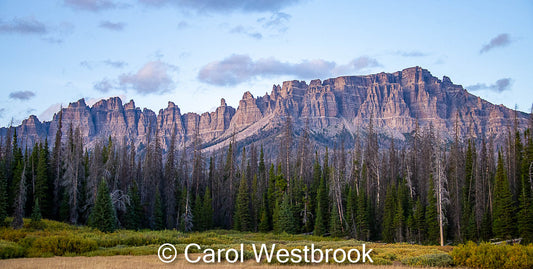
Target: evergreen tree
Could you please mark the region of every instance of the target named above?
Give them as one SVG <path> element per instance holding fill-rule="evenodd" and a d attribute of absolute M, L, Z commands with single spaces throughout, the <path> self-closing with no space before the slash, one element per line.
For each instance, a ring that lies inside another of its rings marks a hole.
<path fill-rule="evenodd" d="M 357 205 L 357 239 L 360 240 L 368 241 L 370 238 L 370 234 L 368 204 L 365 192 L 363 191 L 356 197 L 358 198 Z"/>
<path fill-rule="evenodd" d="M 347 199 L 347 215 L 346 213 L 347 218 L 347 222 L 348 232 L 351 238 L 355 238 L 356 236 L 356 229 L 357 207 L 357 197 L 356 193 L 355 186 L 353 187 L 349 187 L 349 189 Z"/>
<path fill-rule="evenodd" d="M 518 214 L 518 228 L 519 236 L 523 238 L 524 242 L 529 243 L 533 242 L 533 206 L 531 202 L 531 195 L 530 188 L 527 183 L 523 175 L 521 175 L 521 190 L 519 199 L 520 205 L 520 210 Z"/>
<path fill-rule="evenodd" d="M 329 208 L 329 200 L 326 180 L 325 176 L 329 175 L 325 170 L 329 170 L 327 164 L 327 157 L 324 163 L 324 170 L 323 175 L 320 179 L 319 187 L 317 193 L 317 207 L 315 215 L 315 224 L 314 235 L 322 235 L 327 232 L 328 228 L 329 216 L 328 212 Z"/>
<path fill-rule="evenodd" d="M 427 203 L 428 203 L 425 214 L 425 224 L 427 228 L 427 242 L 430 244 L 436 244 L 439 240 L 439 224 L 438 220 L 437 201 L 435 192 L 433 175 L 430 173 L 430 182 L 429 180 L 430 185 L 427 194 Z"/>
<path fill-rule="evenodd" d="M 418 243 L 422 243 L 425 239 L 426 226 L 425 217 L 425 208 L 423 204 L 419 198 L 415 204 L 415 208 L 413 216 L 414 228 L 415 226 L 414 232 L 416 235 L 416 240 Z"/>
<path fill-rule="evenodd" d="M 41 203 L 43 215 L 49 218 L 53 215 L 51 213 L 49 201 L 53 200 L 49 196 L 49 191 L 48 187 L 49 181 L 48 174 L 49 176 L 48 165 L 48 150 L 45 145 L 45 147 L 40 146 L 38 150 L 39 151 L 37 165 L 37 169 L 35 183 L 35 199 L 38 199 Z"/>
<path fill-rule="evenodd" d="M 41 222 L 42 217 L 40 208 L 39 204 L 39 200 L 40 199 L 36 198 L 34 203 L 32 211 L 31 218 L 30 226 L 34 228 L 38 229 L 42 227 L 42 220 Z"/>
<path fill-rule="evenodd" d="M 294 215 L 291 209 L 290 200 L 288 193 L 284 193 L 282 201 L 279 207 L 279 213 L 278 222 L 276 226 L 277 227 L 276 231 L 277 233 L 284 232 L 291 234 L 293 234 L 297 232 L 297 227 L 295 223 L 295 220 Z"/>
<path fill-rule="evenodd" d="M 234 219 L 234 229 L 241 231 L 250 231 L 251 227 L 250 217 L 249 198 L 249 191 L 246 177 L 243 173 L 239 186 L 237 198 L 236 203 L 236 207 Z"/>
<path fill-rule="evenodd" d="M 92 209 L 88 222 L 88 226 L 98 229 L 103 232 L 112 232 L 117 229 L 117 220 L 114 208 L 111 201 L 111 197 L 109 191 L 106 181 L 102 179 L 98 187 L 97 195 L 94 207 Z"/>
<path fill-rule="evenodd" d="M 200 194 L 196 194 L 195 200 L 193 213 L 194 219 L 194 223 L 195 223 L 194 227 L 196 231 L 202 231 L 206 228 L 204 227 L 203 210 L 203 205 L 202 201 L 201 196 Z"/>
<path fill-rule="evenodd" d="M 493 210 L 493 231 L 495 236 L 500 238 L 507 239 L 512 237 L 514 230 L 514 219 L 513 221 L 514 208 L 508 180 L 504 168 L 501 154 L 499 151 L 498 156 L 498 160 L 495 180 Z"/>
<path fill-rule="evenodd" d="M 127 207 L 125 221 L 125 228 L 133 230 L 137 230 L 141 228 L 142 220 L 142 207 L 138 190 L 137 185 L 134 180 L 128 191 L 128 195 L 130 199 L 130 201 Z"/>
<path fill-rule="evenodd" d="M 340 217 L 336 200 L 334 198 L 332 205 L 329 223 L 329 228 L 330 236 L 335 237 L 339 237 L 343 236 L 343 231 L 340 219 Z"/>
<path fill-rule="evenodd" d="M 267 232 L 271 230 L 270 225 L 271 221 L 269 217 L 268 202 L 267 193 L 264 193 L 263 198 L 263 202 L 261 208 L 261 212 L 259 226 L 258 228 L 260 232 Z"/>
<path fill-rule="evenodd" d="M 2 226 L 8 214 L 7 211 L 8 207 L 7 202 L 7 179 L 4 170 L 5 165 L 3 161 L 0 161 L 0 226 Z"/>
<path fill-rule="evenodd" d="M 154 205 L 154 217 L 153 215 L 154 223 L 154 229 L 157 230 L 161 230 L 165 229 L 165 222 L 161 197 L 159 190 L 159 188 L 156 188 L 155 200 Z"/>
<path fill-rule="evenodd" d="M 207 187 L 204 194 L 203 200 L 202 213 L 203 229 L 206 230 L 213 228 L 213 213 L 212 200 L 211 193 L 209 187 Z"/>

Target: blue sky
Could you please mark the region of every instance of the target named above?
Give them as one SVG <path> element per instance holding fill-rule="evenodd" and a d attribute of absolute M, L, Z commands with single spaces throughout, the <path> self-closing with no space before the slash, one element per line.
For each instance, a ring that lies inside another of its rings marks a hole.
<path fill-rule="evenodd" d="M 182 113 L 213 111 L 223 97 L 228 104 L 236 107 L 243 93 L 248 90 L 256 96 L 270 92 L 273 84 L 280 84 L 286 80 L 325 79 L 342 75 L 357 75 L 396 71 L 413 66 L 421 66 L 440 78 L 445 75 L 488 101 L 529 112 L 533 101 L 533 88 L 531 81 L 533 70 L 533 1 L 399 1 L 237 0 L 233 1 L 209 0 L 68 0 L 30 1 L 0 0 L 0 126 L 7 126 L 12 119 L 16 125 L 31 114 L 48 121 L 59 108 L 84 97 L 89 105 L 102 98 L 120 96 L 124 103 L 133 98 L 138 106 L 158 111 L 172 101 L 180 107 Z"/>

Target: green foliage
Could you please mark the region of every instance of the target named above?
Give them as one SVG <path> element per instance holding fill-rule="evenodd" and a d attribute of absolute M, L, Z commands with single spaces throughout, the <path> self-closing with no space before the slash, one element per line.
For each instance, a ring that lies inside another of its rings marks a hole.
<path fill-rule="evenodd" d="M 243 174 L 240 182 L 237 197 L 236 203 L 236 207 L 234 219 L 234 229 L 241 231 L 248 231 L 251 229 L 250 216 L 250 207 L 249 205 L 250 201 L 250 197 L 248 187 L 247 180 Z"/>
<path fill-rule="evenodd" d="M 500 151 L 498 157 L 494 190 L 493 221 L 493 231 L 495 236 L 500 238 L 507 239 L 512 237 L 514 230 L 514 225 L 513 214 L 515 213 L 513 203 L 512 196 L 506 174 L 504 170 L 503 161 Z"/>
<path fill-rule="evenodd" d="M 2 161 L 0 161 L 0 226 L 2 226 L 8 214 L 7 212 L 8 208 L 7 199 L 8 195 L 7 194 L 7 178 L 4 171 L 5 163 Z"/>
<path fill-rule="evenodd" d="M 40 199 L 36 198 L 34 204 L 31 216 L 30 227 L 34 228 L 35 229 L 42 229 L 42 218 L 39 204 L 39 200 Z"/>
<path fill-rule="evenodd" d="M 338 205 L 336 201 L 333 202 L 332 205 L 330 217 L 329 228 L 330 236 L 335 237 L 339 237 L 343 236 L 343 229 L 341 224 L 339 212 L 338 207 Z"/>
<path fill-rule="evenodd" d="M 284 193 L 282 203 L 280 204 L 279 215 L 276 226 L 278 228 L 274 231 L 278 233 L 285 232 L 291 234 L 293 234 L 297 232 L 297 227 L 293 213 L 291 209 L 290 201 L 289 197 L 287 193 Z"/>
<path fill-rule="evenodd" d="M 73 235 L 69 236 L 57 236 L 41 237 L 36 239 L 33 243 L 31 247 L 28 251 L 30 256 L 40 256 L 45 253 L 50 253 L 57 256 L 61 256 L 70 253 L 81 254 L 90 251 L 96 250 L 98 247 L 97 243 L 95 240 L 83 238 L 76 236 Z"/>
<path fill-rule="evenodd" d="M 23 257 L 25 256 L 25 252 L 24 248 L 17 244 L 16 243 L 3 240 L 0 240 L 0 259 L 6 259 Z"/>
<path fill-rule="evenodd" d="M 102 180 L 99 185 L 97 193 L 96 201 L 94 206 L 89 217 L 88 226 L 96 228 L 104 232 L 112 232 L 117 229 L 117 227 L 115 211 L 112 204 L 110 194 L 105 180 Z"/>
<path fill-rule="evenodd" d="M 207 187 L 204 194 L 203 200 L 202 213 L 201 212 L 202 218 L 202 225 L 204 230 L 212 229 L 213 225 L 213 213 L 214 215 L 212 204 L 212 200 L 211 193 L 209 187 Z"/>
<path fill-rule="evenodd" d="M 522 181 L 520 194 L 519 199 L 520 206 L 518 216 L 518 229 L 520 237 L 522 237 L 524 241 L 529 243 L 533 242 L 533 205 L 531 201 L 531 197 L 530 188 L 525 179 L 523 174 L 520 181 Z"/>
<path fill-rule="evenodd" d="M 139 194 L 138 190 L 137 185 L 134 180 L 132 187 L 131 185 L 128 191 L 128 195 L 130 198 L 130 202 L 126 208 L 125 227 L 128 229 L 137 230 L 141 228 L 142 218 L 142 208 Z"/>
<path fill-rule="evenodd" d="M 387 189 L 385 199 L 383 219 L 382 226 L 382 237 L 385 242 L 394 242 L 394 234 L 395 236 L 394 227 L 394 221 L 396 209 L 396 189 L 394 185 L 390 184 Z"/>
<path fill-rule="evenodd" d="M 165 228 L 165 224 L 164 220 L 162 203 L 161 200 L 161 196 L 158 188 L 156 191 L 154 207 L 154 217 L 153 215 L 154 223 L 154 229 L 157 230 L 162 230 Z"/>
<path fill-rule="evenodd" d="M 400 261 L 404 264 L 411 266 L 425 266 L 446 267 L 450 267 L 454 265 L 453 260 L 453 259 L 449 254 L 442 253 L 438 254 L 430 254 L 419 256 L 406 258 Z"/>
<path fill-rule="evenodd" d="M 434 176 L 430 175 L 430 179 L 429 183 L 430 183 L 428 192 L 427 201 L 428 205 L 425 212 L 425 224 L 427 233 L 427 237 L 426 239 L 429 244 L 436 244 L 439 240 L 439 226 L 438 219 L 437 204 L 435 192 L 434 187 L 434 182 L 433 177 Z"/>
<path fill-rule="evenodd" d="M 464 266 L 478 268 L 533 268 L 533 245 L 508 245 L 506 244 L 496 245 L 488 243 L 482 243 L 478 245 L 472 242 L 468 242 L 467 244 L 462 244 L 453 248 L 452 252 L 450 253 L 453 258 L 455 264 L 459 266 Z"/>

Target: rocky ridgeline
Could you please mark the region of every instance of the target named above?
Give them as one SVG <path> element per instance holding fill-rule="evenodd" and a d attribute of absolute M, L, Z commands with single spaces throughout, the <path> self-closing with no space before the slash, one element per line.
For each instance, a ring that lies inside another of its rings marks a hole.
<path fill-rule="evenodd" d="M 208 150 L 226 146 L 234 133 L 237 141 L 252 137 L 254 142 L 260 142 L 266 133 L 279 133 L 286 116 L 291 115 L 295 131 L 308 125 L 314 137 L 332 138 L 340 132 L 348 131 L 353 134 L 364 132 L 371 118 L 376 130 L 386 136 L 402 139 L 415 129 L 417 122 L 422 127 L 432 124 L 442 137 L 449 138 L 453 136 L 456 124 L 460 135 L 470 135 L 477 138 L 488 137 L 502 140 L 516 118 L 520 129 L 526 128 L 529 118 L 528 114 L 512 110 L 501 105 L 495 105 L 469 93 L 462 86 L 453 84 L 447 76 L 441 80 L 431 75 L 429 71 L 417 66 L 393 73 L 384 73 L 362 76 L 344 76 L 323 81 L 313 80 L 308 84 L 303 81 L 286 81 L 281 85 L 274 85 L 270 94 L 255 98 L 250 92 L 245 92 L 237 109 L 227 105 L 224 99 L 215 111 L 201 114 L 191 113 L 182 114 L 178 106 L 171 102 L 157 113 L 151 110 L 136 107 L 133 100 L 125 104 L 117 97 L 102 100 L 90 107 L 82 99 L 62 109 L 63 133 L 67 131 L 70 124 L 80 128 L 86 143 L 91 147 L 97 141 L 111 136 L 120 141 L 133 139 L 136 145 L 145 144 L 149 137 L 161 139 L 164 148 L 168 147 L 172 133 L 176 132 L 178 147 L 190 143 L 197 127 L 201 139 Z M 16 127 L 20 137 L 28 144 L 43 140 L 53 141 L 58 127 L 59 113 L 55 113 L 51 122 L 41 122 L 33 115 Z M 0 135 L 5 136 L 7 128 L 1 128 Z"/>

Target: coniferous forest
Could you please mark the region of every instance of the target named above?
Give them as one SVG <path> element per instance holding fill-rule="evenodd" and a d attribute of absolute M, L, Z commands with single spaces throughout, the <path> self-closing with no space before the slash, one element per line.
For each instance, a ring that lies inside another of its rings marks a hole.
<path fill-rule="evenodd" d="M 227 147 L 214 152 L 204 152 L 198 134 L 185 148 L 177 148 L 174 133 L 169 149 L 164 153 L 158 137 L 150 137 L 141 151 L 129 140 L 111 137 L 88 149 L 84 143 L 80 130 L 72 125 L 59 128 L 54 141 L 44 141 L 24 148 L 14 128 L 8 131 L 8 138 L 0 143 L 0 222 L 12 215 L 11 227 L 22 228 L 23 217 L 44 218 L 94 227 L 106 232 L 121 229 L 175 229 L 183 231 L 202 231 L 215 228 L 295 234 L 303 233 L 336 237 L 348 237 L 366 241 L 411 242 L 426 244 L 442 244 L 499 239 L 522 238 L 522 242 L 533 242 L 533 138 L 531 126 L 523 132 L 514 127 L 501 131 L 507 133 L 506 141 L 497 145 L 493 140 L 458 136 L 445 140 L 432 127 L 418 128 L 404 141 L 379 137 L 370 123 L 364 136 L 354 138 L 351 146 L 341 140 L 329 148 L 316 148 L 310 143 L 309 130 L 303 130 L 296 136 L 288 116 L 281 132 L 276 156 L 265 156 L 262 145 L 252 144 L 245 147 L 233 140 Z"/>

